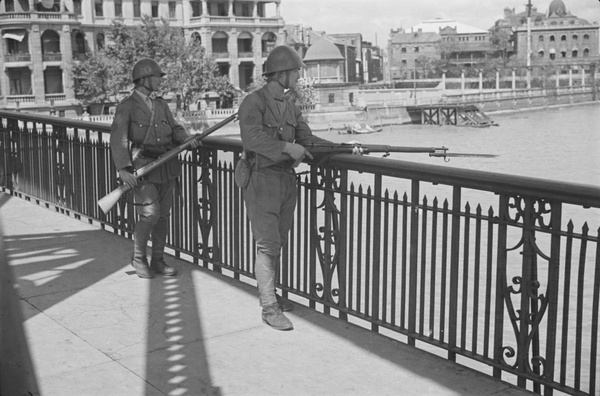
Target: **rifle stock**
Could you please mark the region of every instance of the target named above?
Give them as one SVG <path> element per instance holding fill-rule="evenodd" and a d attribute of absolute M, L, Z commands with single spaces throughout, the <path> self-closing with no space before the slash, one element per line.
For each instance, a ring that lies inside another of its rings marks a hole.
<path fill-rule="evenodd" d="M 237 112 L 224 120 L 218 123 L 183 143 L 168 151 L 155 160 L 135 171 L 134 174 L 138 179 L 142 178 L 156 168 L 161 166 L 176 156 L 181 152 L 187 149 L 191 145 L 193 140 L 201 140 L 230 122 L 235 120 L 237 116 Z M 109 193 L 98 201 L 98 205 L 105 214 L 111 210 L 121 197 L 124 194 L 131 189 L 126 185 L 121 185 Z"/>

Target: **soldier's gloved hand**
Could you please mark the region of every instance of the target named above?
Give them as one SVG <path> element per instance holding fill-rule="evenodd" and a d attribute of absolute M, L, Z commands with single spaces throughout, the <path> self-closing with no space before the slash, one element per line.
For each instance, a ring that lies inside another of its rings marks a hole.
<path fill-rule="evenodd" d="M 133 189 L 138 183 L 138 178 L 129 170 L 131 169 L 124 168 L 120 170 L 119 171 L 119 177 L 125 185 L 126 185 L 131 189 Z"/>
<path fill-rule="evenodd" d="M 352 152 L 353 155 L 363 155 L 363 151 L 361 147 L 361 143 L 358 141 L 354 141 L 356 140 L 347 142 L 347 144 L 350 144 L 354 146 Z"/>
<path fill-rule="evenodd" d="M 304 159 L 307 155 L 312 160 L 313 156 L 306 148 L 299 144 L 286 142 L 283 152 L 293 158 L 295 162 L 294 167 L 298 166 Z"/>
<path fill-rule="evenodd" d="M 190 146 L 191 149 L 194 149 L 199 147 L 203 145 L 199 139 L 195 139 L 195 136 L 191 136 L 188 140 L 189 141 L 191 140 L 192 142 Z"/>

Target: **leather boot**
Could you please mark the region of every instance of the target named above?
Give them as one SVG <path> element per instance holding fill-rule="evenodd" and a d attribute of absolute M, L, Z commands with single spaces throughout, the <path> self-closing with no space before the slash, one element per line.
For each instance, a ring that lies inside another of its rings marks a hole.
<path fill-rule="evenodd" d="M 285 316 L 279 307 L 277 303 L 263 307 L 262 314 L 262 321 L 266 324 L 277 330 L 286 331 L 293 330 L 293 325 L 289 319 Z"/>
<path fill-rule="evenodd" d="M 152 271 L 150 269 L 146 258 L 134 258 L 131 263 L 131 264 L 135 270 L 136 274 L 141 278 L 145 278 L 148 279 L 153 277 Z"/>
<path fill-rule="evenodd" d="M 171 267 L 167 265 L 163 258 L 159 259 L 152 259 L 150 264 L 150 268 L 155 272 L 159 274 L 161 274 L 165 276 L 173 276 L 177 275 L 178 271 L 174 268 Z"/>

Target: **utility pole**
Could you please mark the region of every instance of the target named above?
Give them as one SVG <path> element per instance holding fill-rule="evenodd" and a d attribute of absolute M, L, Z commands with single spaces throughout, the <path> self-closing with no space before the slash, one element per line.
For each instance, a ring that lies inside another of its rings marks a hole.
<path fill-rule="evenodd" d="M 531 76 L 530 72 L 531 62 L 531 10 L 532 6 L 531 4 L 531 0 L 528 0 L 527 9 L 527 45 L 526 64 L 526 68 L 527 88 L 530 89 L 531 87 Z"/>

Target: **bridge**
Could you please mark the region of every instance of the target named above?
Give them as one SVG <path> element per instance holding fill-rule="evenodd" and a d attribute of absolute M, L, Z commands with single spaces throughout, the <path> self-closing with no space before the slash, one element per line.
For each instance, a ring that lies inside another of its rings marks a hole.
<path fill-rule="evenodd" d="M 241 196 L 232 179 L 233 165 L 242 149 L 239 141 L 222 137 L 207 138 L 202 149 L 182 155 L 184 170 L 168 243 L 182 278 L 140 282 L 127 266 L 134 212 L 124 199 L 106 216 L 97 208 L 96 201 L 117 186 L 116 172 L 110 160 L 107 125 L 11 112 L 0 112 L 0 159 L 4 172 L 2 219 L 8 219 L 6 249 L 24 309 L 30 351 L 38 370 L 37 383 L 50 389 L 68 385 L 67 372 L 87 379 L 81 385 L 103 390 L 123 386 L 148 394 L 228 394 L 240 393 L 324 394 L 460 394 L 527 393 L 593 395 L 598 394 L 598 317 L 600 293 L 600 256 L 597 233 L 585 220 L 598 217 L 600 194 L 598 187 L 442 167 L 387 159 L 336 155 L 324 164 L 301 167 L 299 174 L 299 200 L 295 224 L 281 258 L 285 265 L 278 283 L 283 293 L 296 303 L 294 333 L 276 333 L 257 322 L 258 308 L 253 286 L 253 243 Z M 86 352 L 89 362 L 75 358 L 80 345 Z M 116 367 L 120 376 L 111 377 L 110 371 Z M 74 369 L 61 373 L 61 364 Z"/>

